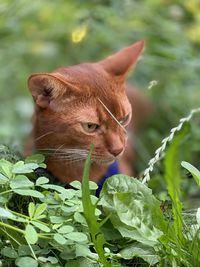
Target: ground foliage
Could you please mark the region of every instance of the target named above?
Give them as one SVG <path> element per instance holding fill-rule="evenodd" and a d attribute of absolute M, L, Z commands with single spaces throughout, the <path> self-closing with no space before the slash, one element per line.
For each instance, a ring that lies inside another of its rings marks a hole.
<path fill-rule="evenodd" d="M 146 39 L 146 50 L 135 72 L 130 77 L 130 81 L 137 85 L 152 100 L 155 111 L 152 115 L 152 119 L 148 121 L 148 128 L 137 137 L 136 146 L 139 156 L 136 166 L 139 172 L 144 169 L 154 150 L 162 138 L 177 121 L 181 117 L 188 113 L 190 109 L 198 106 L 199 98 L 199 48 L 200 44 L 199 15 L 199 6 L 197 0 L 186 1 L 144 0 L 139 1 L 129 0 L 122 1 L 118 0 L 90 0 L 85 1 L 77 0 L 60 1 L 2 0 L 0 4 L 0 50 L 1 54 L 0 61 L 1 68 L 0 77 L 0 93 L 1 103 L 0 108 L 1 120 L 0 135 L 1 141 L 11 141 L 18 142 L 30 132 L 31 125 L 32 103 L 27 89 L 26 80 L 30 73 L 42 71 L 50 71 L 58 67 L 71 65 L 86 61 L 96 61 L 140 39 Z M 193 157 L 193 162 L 198 162 L 200 143 L 197 125 L 193 124 L 193 142 L 189 145 L 194 152 L 187 157 Z M 148 90 L 151 81 L 157 81 L 157 84 Z"/>
<path fill-rule="evenodd" d="M 140 180 L 121 174 L 110 177 L 105 183 L 99 199 L 94 195 L 97 185 L 89 180 L 89 174 L 92 150 L 86 160 L 82 184 L 78 181 L 73 181 L 70 189 L 66 189 L 62 186 L 50 183 L 49 179 L 43 176 L 37 178 L 33 171 L 40 167 L 45 168 L 44 156 L 38 154 L 30 156 L 22 161 L 0 159 L 0 166 L 0 250 L 2 266 L 17 266 L 21 267 L 54 266 L 76 267 L 89 266 L 93 267 L 103 266 L 107 267 L 138 266 L 179 266 L 192 267 L 200 265 L 199 244 L 200 208 L 185 211 L 182 199 L 181 188 L 184 176 L 181 172 L 182 167 L 189 172 L 198 186 L 200 185 L 200 171 L 188 162 L 184 161 L 180 162 L 180 146 L 184 141 L 190 130 L 189 124 L 185 124 L 183 128 L 176 134 L 171 143 L 166 149 L 163 161 L 164 173 L 163 177 L 165 181 L 169 202 L 160 201 L 153 193 L 151 189 Z"/>

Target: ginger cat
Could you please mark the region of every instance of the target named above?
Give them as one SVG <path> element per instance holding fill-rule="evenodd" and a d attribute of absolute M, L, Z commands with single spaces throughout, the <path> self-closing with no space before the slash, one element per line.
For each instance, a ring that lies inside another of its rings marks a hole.
<path fill-rule="evenodd" d="M 131 174 L 130 167 L 125 160 L 129 158 L 131 151 L 126 152 L 127 136 L 126 128 L 131 121 L 132 113 L 132 108 L 126 94 L 126 86 L 125 81 L 128 73 L 135 65 L 144 47 L 144 41 L 141 40 L 128 47 L 101 61 L 94 63 L 86 63 L 64 68 L 60 68 L 50 73 L 39 73 L 33 74 L 29 77 L 28 84 L 31 93 L 35 103 L 35 110 L 33 126 L 33 148 L 38 151 L 47 155 L 47 167 L 50 172 L 62 182 L 69 182 L 73 180 L 81 180 L 83 172 L 83 166 L 91 144 L 94 144 L 90 176 L 91 180 L 98 181 L 106 172 L 110 164 L 117 160 L 121 166 L 121 170 Z M 125 151 L 124 158 L 122 156 Z"/>

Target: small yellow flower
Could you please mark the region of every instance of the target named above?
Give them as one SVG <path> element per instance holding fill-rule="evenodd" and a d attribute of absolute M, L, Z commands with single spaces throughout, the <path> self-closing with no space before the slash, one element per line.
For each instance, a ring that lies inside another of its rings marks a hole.
<path fill-rule="evenodd" d="M 85 25 L 78 27 L 75 29 L 74 30 L 71 35 L 72 41 L 74 43 L 78 43 L 82 41 L 83 41 L 83 40 L 86 36 L 88 31 L 88 27 Z"/>

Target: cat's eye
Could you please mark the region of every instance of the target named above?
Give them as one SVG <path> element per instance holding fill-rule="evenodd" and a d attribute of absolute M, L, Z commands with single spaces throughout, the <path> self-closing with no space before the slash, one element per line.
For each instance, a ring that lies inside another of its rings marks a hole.
<path fill-rule="evenodd" d="M 87 122 L 89 123 L 83 123 L 81 124 L 83 129 L 85 129 L 83 130 L 89 133 L 94 133 L 99 127 L 99 125 L 98 124 Z"/>
<path fill-rule="evenodd" d="M 130 114 L 127 115 L 119 121 L 121 125 L 126 126 L 127 123 L 129 122 Z"/>

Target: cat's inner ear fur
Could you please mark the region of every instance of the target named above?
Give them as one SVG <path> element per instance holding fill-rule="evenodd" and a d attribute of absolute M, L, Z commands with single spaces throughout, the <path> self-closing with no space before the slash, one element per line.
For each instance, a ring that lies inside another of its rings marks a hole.
<path fill-rule="evenodd" d="M 35 102 L 39 107 L 44 108 L 48 107 L 51 101 L 66 94 L 67 91 L 69 91 L 69 95 L 72 89 L 72 85 L 70 85 L 67 81 L 63 79 L 61 75 L 54 73 L 56 74 L 46 73 L 37 73 L 39 74 L 34 74 L 29 77 L 28 82 L 28 86 Z"/>
<path fill-rule="evenodd" d="M 132 68 L 136 65 L 138 59 L 142 52 L 144 48 L 144 42 L 145 41 L 141 40 L 128 47 L 123 49 L 116 53 L 99 62 L 102 67 L 103 65 L 104 70 L 110 74 L 114 76 L 120 76 L 125 79 L 127 74 L 130 70 Z"/>

